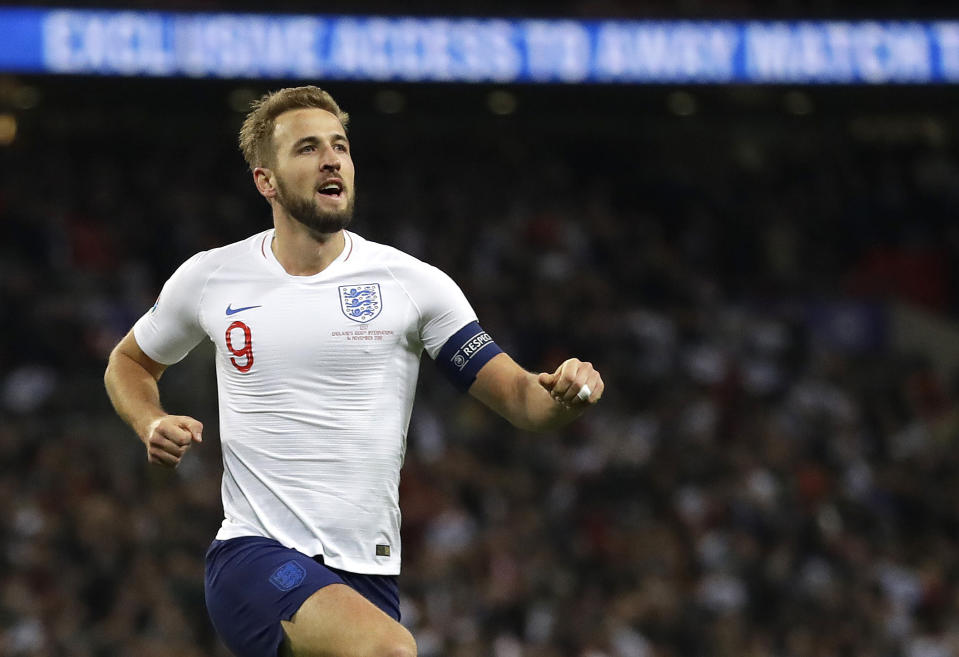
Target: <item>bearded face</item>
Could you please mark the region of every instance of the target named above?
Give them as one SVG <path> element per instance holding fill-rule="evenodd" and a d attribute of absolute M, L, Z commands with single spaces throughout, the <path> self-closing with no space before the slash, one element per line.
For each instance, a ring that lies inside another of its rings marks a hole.
<path fill-rule="evenodd" d="M 313 231 L 321 233 L 334 233 L 346 227 L 351 223 L 354 214 L 355 194 L 353 190 L 344 187 L 340 179 L 339 183 L 339 191 L 336 195 L 324 190 L 324 185 L 328 191 L 332 186 L 327 183 L 322 183 L 309 195 L 295 194 L 281 177 L 277 176 L 276 181 L 278 202 L 291 217 Z M 346 204 L 326 202 L 324 197 L 328 197 L 334 202 L 340 194 L 345 196 Z"/>
<path fill-rule="evenodd" d="M 273 201 L 281 212 L 317 234 L 334 234 L 349 225 L 353 217 L 355 194 L 355 172 L 350 150 L 350 144 L 342 124 L 334 114 L 320 108 L 301 108 L 285 112 L 277 117 L 273 137 L 276 156 L 269 169 L 258 169 L 261 183 L 273 178 Z"/>

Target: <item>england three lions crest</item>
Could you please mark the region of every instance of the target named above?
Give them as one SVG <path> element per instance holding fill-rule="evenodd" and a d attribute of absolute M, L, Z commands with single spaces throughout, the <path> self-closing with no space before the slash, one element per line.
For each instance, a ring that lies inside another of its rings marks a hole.
<path fill-rule="evenodd" d="M 379 284 L 353 285 L 339 286 L 340 302 L 342 313 L 351 320 L 361 323 L 369 322 L 380 314 L 382 307 L 380 288 Z"/>

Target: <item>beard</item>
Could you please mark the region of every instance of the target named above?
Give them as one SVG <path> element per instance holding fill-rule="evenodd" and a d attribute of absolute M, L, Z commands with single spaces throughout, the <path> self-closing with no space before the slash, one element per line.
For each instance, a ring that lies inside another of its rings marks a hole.
<path fill-rule="evenodd" d="M 290 216 L 314 232 L 330 234 L 345 228 L 351 223 L 354 214 L 355 194 L 349 197 L 345 208 L 336 210 L 328 210 L 322 209 L 313 197 L 305 198 L 290 194 L 281 180 L 277 177 L 277 200 Z"/>

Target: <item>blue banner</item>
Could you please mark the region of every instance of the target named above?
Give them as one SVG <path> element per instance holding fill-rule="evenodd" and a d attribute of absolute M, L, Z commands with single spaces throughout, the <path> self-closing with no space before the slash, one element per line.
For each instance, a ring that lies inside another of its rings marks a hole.
<path fill-rule="evenodd" d="M 601 83 L 918 84 L 959 82 L 959 21 L 924 22 L 906 21 L 825 22 L 617 21 L 535 20 L 186 13 L 0 8 L 0 72 L 173 77 L 278 78 L 367 81 Z"/>

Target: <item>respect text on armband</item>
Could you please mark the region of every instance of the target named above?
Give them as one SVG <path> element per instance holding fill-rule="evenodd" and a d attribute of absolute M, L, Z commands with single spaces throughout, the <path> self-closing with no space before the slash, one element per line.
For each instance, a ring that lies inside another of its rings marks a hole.
<path fill-rule="evenodd" d="M 493 342 L 491 337 L 486 331 L 481 331 L 470 338 L 458 348 L 451 358 L 451 362 L 458 370 L 462 371 L 469 363 L 472 358 L 481 350 Z"/>

